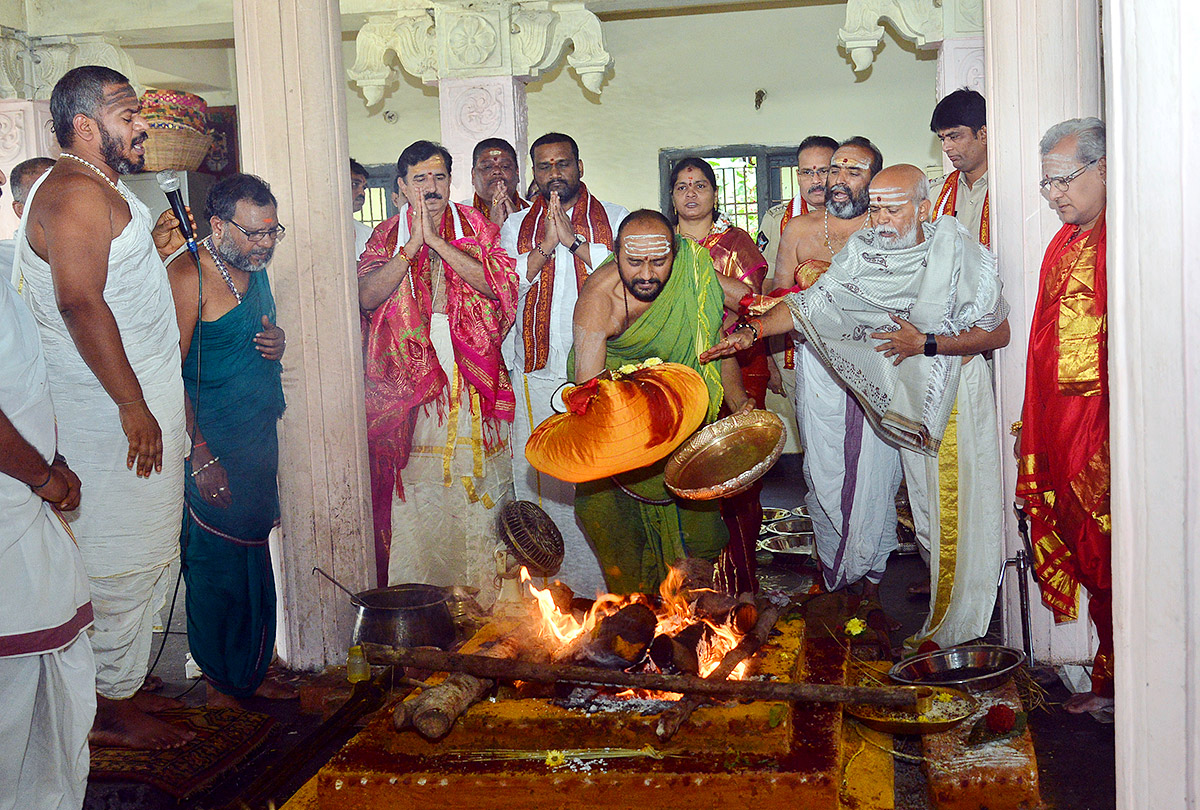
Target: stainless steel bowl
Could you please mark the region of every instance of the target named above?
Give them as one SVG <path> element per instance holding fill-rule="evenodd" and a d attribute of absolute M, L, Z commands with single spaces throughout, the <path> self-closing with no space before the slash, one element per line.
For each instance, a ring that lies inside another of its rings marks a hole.
<path fill-rule="evenodd" d="M 811 519 L 807 517 L 793 517 L 773 522 L 769 527 L 770 531 L 778 534 L 813 533 L 813 525 Z"/>
<path fill-rule="evenodd" d="M 1025 654 L 1017 649 L 995 645 L 961 645 L 911 657 L 893 666 L 889 672 L 891 679 L 905 684 L 946 686 L 961 688 L 976 692 L 993 689 L 1007 682 L 1025 661 Z"/>
<path fill-rule="evenodd" d="M 762 508 L 762 519 L 764 524 L 768 524 L 791 516 L 793 511 L 784 508 L 764 506 Z"/>
<path fill-rule="evenodd" d="M 811 556 L 815 548 L 815 537 L 810 531 L 785 534 L 775 534 L 764 537 L 758 542 L 758 549 L 768 551 L 775 555 L 780 555 L 790 558 L 795 558 Z"/>

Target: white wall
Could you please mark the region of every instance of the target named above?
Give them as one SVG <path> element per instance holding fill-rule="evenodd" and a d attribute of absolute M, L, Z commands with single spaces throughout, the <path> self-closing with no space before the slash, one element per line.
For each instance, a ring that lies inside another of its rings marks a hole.
<path fill-rule="evenodd" d="M 658 207 L 658 152 L 663 148 L 749 143 L 791 144 L 816 131 L 840 138 L 864 134 L 880 145 L 886 163 L 911 162 L 921 166 L 939 163 L 939 152 L 927 125 L 935 100 L 935 55 L 912 53 L 888 36 L 867 79 L 858 80 L 837 46 L 837 30 L 844 22 L 843 4 L 799 8 L 689 15 L 604 22 L 603 31 L 616 65 L 598 97 L 585 92 L 569 68 L 559 69 L 528 86 L 529 141 L 552 129 L 569 133 L 579 141 L 588 187 L 601 197 L 631 207 Z M 438 139 L 440 130 L 436 91 L 405 75 L 378 107 L 369 111 L 352 85 L 347 98 L 351 155 L 365 164 L 393 162 L 406 144 L 420 138 Z M 342 55 L 347 65 L 354 64 L 354 42 L 347 42 Z M 761 109 L 753 108 L 757 89 L 767 91 Z M 398 121 L 389 125 L 384 119 L 384 110 L 395 111 Z"/>

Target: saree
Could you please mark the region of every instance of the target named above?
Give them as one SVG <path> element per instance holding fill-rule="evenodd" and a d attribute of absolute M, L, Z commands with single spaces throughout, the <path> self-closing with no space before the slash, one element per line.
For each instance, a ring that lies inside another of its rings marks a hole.
<path fill-rule="evenodd" d="M 719 506 L 711 501 L 683 501 L 673 498 L 663 483 L 666 460 L 622 475 L 576 485 L 575 510 L 598 557 L 608 590 L 614 593 L 655 592 L 674 561 L 686 556 L 714 560 L 728 541 L 728 533 L 720 517 Z M 719 340 L 724 296 L 707 250 L 689 239 L 677 238 L 672 274 L 651 307 L 620 335 L 608 341 L 605 365 L 611 370 L 653 357 L 690 366 L 700 373 L 710 394 L 706 422 L 716 419 L 723 397 L 719 368 L 714 364 L 699 364 L 698 355 Z"/>
<path fill-rule="evenodd" d="M 275 306 L 266 272 L 253 272 L 242 302 L 216 320 L 197 325 L 183 367 L 184 386 L 193 406 L 196 425 L 227 474 L 232 503 L 224 509 L 202 498 L 188 458 L 185 479 L 185 509 L 181 539 L 181 565 L 185 582 L 189 649 L 206 678 L 221 692 L 239 698 L 252 696 L 261 684 L 273 656 L 275 640 L 275 588 L 267 540 L 279 518 L 277 421 L 285 409 L 280 362 L 264 359 L 253 342 L 265 315 L 274 322 Z"/>

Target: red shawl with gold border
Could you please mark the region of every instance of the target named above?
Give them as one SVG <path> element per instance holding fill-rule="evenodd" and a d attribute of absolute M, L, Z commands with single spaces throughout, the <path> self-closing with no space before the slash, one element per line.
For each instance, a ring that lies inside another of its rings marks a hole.
<path fill-rule="evenodd" d="M 1016 493 L 1030 517 L 1036 569 L 1044 601 L 1060 622 L 1077 618 L 1079 584 L 1071 557 L 1107 554 L 1107 549 L 1080 547 L 1084 544 L 1106 545 L 1110 534 L 1109 392 L 1107 366 L 1107 335 L 1106 228 L 1103 214 L 1091 232 L 1079 233 L 1075 226 L 1064 226 L 1050 243 L 1041 268 L 1041 287 L 1032 319 Z"/>
<path fill-rule="evenodd" d="M 500 438 L 498 430 L 487 431 L 487 421 L 513 421 L 516 402 L 501 354 L 501 341 L 515 319 L 517 284 L 514 260 L 500 247 L 498 227 L 468 205 L 447 206 L 440 223 L 441 235 L 455 247 L 481 262 L 490 288 L 498 298 L 492 299 L 477 291 L 441 260 L 431 260 L 429 247 L 424 245 L 412 259 L 412 267 L 390 297 L 374 311 L 362 313 L 367 426 L 378 563 L 382 553 L 381 584 L 386 584 L 387 550 L 390 545 L 392 492 L 403 498 L 401 473 L 408 461 L 416 418 L 420 408 L 436 400 L 441 408 L 441 395 L 448 382 L 447 372 L 439 363 L 430 338 L 430 320 L 433 310 L 432 273 L 443 272 L 447 291 L 447 312 L 456 367 L 464 380 L 477 392 L 486 442 L 494 447 Z M 357 264 L 359 278 L 385 265 L 396 255 L 401 233 L 400 215 L 406 215 L 404 234 L 411 228 L 412 208 L 406 205 L 402 212 L 377 226 Z"/>
<path fill-rule="evenodd" d="M 553 251 L 546 261 L 537 279 L 526 293 L 522 330 L 526 373 L 544 368 L 548 362 L 551 308 L 556 270 Z M 582 235 L 588 242 L 604 244 L 611 250 L 613 246 L 613 232 L 606 212 L 600 200 L 590 194 L 585 184 L 581 183 L 571 213 L 572 226 L 576 234 Z M 518 253 L 523 254 L 533 251 L 545 236 L 547 207 L 547 198 L 539 194 L 521 224 L 517 241 Z M 577 288 L 581 288 L 588 275 L 588 268 L 580 255 L 575 255 L 573 262 Z"/>

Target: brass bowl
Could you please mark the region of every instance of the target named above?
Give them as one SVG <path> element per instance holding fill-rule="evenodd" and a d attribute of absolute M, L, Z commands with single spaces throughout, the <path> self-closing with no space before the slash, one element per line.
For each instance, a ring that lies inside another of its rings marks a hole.
<path fill-rule="evenodd" d="M 844 711 L 869 727 L 890 734 L 923 734 L 944 731 L 957 725 L 975 713 L 979 707 L 978 699 L 963 691 L 940 686 L 920 688 L 917 706 L 900 708 L 863 704 L 844 704 Z"/>
<path fill-rule="evenodd" d="M 735 494 L 748 488 L 771 468 L 781 455 L 786 439 L 786 430 L 779 416 L 765 410 L 753 410 L 726 417 L 700 429 L 672 454 L 665 467 L 664 480 L 667 489 L 678 497 L 695 500 L 710 500 Z"/>

